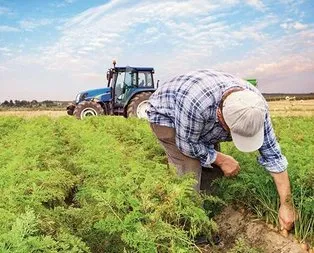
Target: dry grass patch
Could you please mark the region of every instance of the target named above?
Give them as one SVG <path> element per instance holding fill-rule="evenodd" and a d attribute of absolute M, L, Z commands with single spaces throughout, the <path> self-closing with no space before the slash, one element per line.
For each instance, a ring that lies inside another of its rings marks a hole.
<path fill-rule="evenodd" d="M 314 100 L 283 100 L 279 101 L 272 101 L 268 102 L 272 116 L 314 116 Z"/>
<path fill-rule="evenodd" d="M 63 111 L 26 111 L 22 110 L 20 111 L 0 111 L 0 116 L 16 116 L 29 118 L 30 117 L 46 116 L 55 117 L 66 116 L 67 114 L 65 110 Z"/>

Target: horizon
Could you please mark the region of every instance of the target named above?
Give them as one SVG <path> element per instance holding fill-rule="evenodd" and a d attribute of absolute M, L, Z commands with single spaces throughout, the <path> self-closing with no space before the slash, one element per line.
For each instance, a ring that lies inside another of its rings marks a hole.
<path fill-rule="evenodd" d="M 309 0 L 280 0 L 275 2 L 270 0 L 215 0 L 163 1 L 159 2 L 119 0 L 111 1 L 92 0 L 88 1 L 78 0 L 31 0 L 26 2 L 19 0 L 0 0 L 0 101 L 11 100 L 35 100 L 72 101 L 77 92 L 107 86 L 105 70 L 112 66 L 112 60 L 117 59 L 117 66 L 150 66 L 155 68 L 155 79 L 162 83 L 176 75 L 198 69 L 211 68 L 231 73 L 243 78 L 257 78 L 258 87 L 262 93 L 303 94 L 314 93 L 314 2 Z"/>

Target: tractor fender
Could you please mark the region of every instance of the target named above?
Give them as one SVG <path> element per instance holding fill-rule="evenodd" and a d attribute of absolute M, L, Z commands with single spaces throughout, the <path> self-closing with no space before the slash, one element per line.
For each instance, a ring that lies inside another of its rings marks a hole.
<path fill-rule="evenodd" d="M 134 97 L 136 95 L 143 92 L 152 92 L 152 93 L 156 91 L 157 90 L 153 88 L 151 89 L 138 89 L 131 94 L 126 101 L 123 108 L 123 116 L 126 117 L 127 117 L 127 108 L 130 102 Z"/>

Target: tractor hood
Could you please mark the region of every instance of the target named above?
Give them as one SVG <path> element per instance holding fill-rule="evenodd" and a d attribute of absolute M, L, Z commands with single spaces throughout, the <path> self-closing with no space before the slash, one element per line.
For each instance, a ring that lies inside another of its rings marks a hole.
<path fill-rule="evenodd" d="M 108 88 L 102 88 L 90 90 L 87 90 L 79 93 L 76 98 L 76 103 L 80 103 L 81 101 L 88 100 L 96 99 L 96 100 L 104 102 L 107 102 L 111 100 L 111 88 L 107 87 Z"/>

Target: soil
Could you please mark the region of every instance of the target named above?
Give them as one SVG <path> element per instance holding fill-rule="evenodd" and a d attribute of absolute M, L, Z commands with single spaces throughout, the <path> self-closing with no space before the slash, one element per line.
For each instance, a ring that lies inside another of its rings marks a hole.
<path fill-rule="evenodd" d="M 237 239 L 242 239 L 250 246 L 262 252 L 269 253 L 306 253 L 307 251 L 303 250 L 300 245 L 293 239 L 292 235 L 285 237 L 278 232 L 275 228 L 271 228 L 261 221 L 253 218 L 255 217 L 251 214 L 246 213 L 242 210 L 236 210 L 232 207 L 228 205 L 215 219 L 219 227 L 219 232 L 221 240 L 220 244 L 216 246 L 211 246 L 207 245 L 201 248 L 202 252 L 207 253 L 212 252 L 223 253 L 228 251 L 233 248 Z"/>
<path fill-rule="evenodd" d="M 274 228 L 255 218 L 253 214 L 248 213 L 243 209 L 236 209 L 232 206 L 228 206 L 218 215 L 214 219 L 217 223 L 219 227 L 219 234 L 222 242 L 217 246 L 212 247 L 208 245 L 205 247 L 201 248 L 203 253 L 216 252 L 227 252 L 232 248 L 233 248 L 237 239 L 242 239 L 250 246 L 258 249 L 262 252 L 269 253 L 304 253 L 308 252 L 301 248 L 300 244 L 295 241 L 291 235 L 285 237 L 278 232 L 278 229 Z M 219 167 L 214 167 L 210 169 L 203 168 L 202 174 L 201 189 L 209 194 L 215 192 L 215 188 L 209 183 L 215 179 L 223 176 L 223 174 Z"/>

